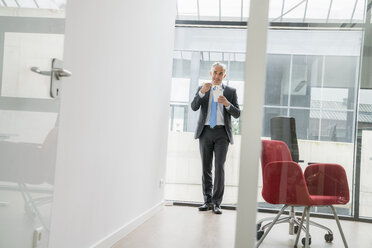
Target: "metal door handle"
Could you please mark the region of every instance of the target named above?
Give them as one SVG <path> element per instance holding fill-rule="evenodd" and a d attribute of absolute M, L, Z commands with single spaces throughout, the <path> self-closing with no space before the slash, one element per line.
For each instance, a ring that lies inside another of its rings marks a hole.
<path fill-rule="evenodd" d="M 57 79 L 59 79 L 61 77 L 69 77 L 73 74 L 71 72 L 65 69 L 61 68 L 55 68 L 57 69 L 53 69 L 54 74 Z M 51 71 L 42 71 L 37 67 L 31 67 L 31 71 L 42 75 L 49 76 L 52 74 Z"/>
<path fill-rule="evenodd" d="M 72 73 L 69 71 L 65 69 L 61 68 L 56 68 L 58 69 L 53 69 L 54 74 L 57 79 L 59 80 L 60 77 L 68 77 L 72 76 Z"/>
<path fill-rule="evenodd" d="M 53 98 L 58 98 L 59 96 L 59 92 L 61 84 L 60 78 L 64 77 L 68 77 L 73 76 L 71 72 L 63 68 L 63 61 L 53 58 L 52 60 L 51 71 L 43 71 L 41 70 L 37 67 L 31 67 L 31 71 L 32 71 L 41 75 L 50 76 L 50 83 L 51 81 L 50 88 L 50 96 Z"/>
<path fill-rule="evenodd" d="M 51 75 L 51 71 L 42 71 L 37 67 L 31 67 L 31 71 L 32 71 L 39 74 L 49 76 Z"/>

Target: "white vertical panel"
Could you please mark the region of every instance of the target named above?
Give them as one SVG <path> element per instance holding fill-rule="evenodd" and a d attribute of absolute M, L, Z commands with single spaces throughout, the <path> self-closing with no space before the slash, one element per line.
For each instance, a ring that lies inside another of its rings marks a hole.
<path fill-rule="evenodd" d="M 247 49 L 245 71 L 244 108 L 242 112 L 242 130 L 239 186 L 236 237 L 235 247 L 240 248 L 253 247 L 256 239 L 256 217 L 258 174 L 258 168 L 261 145 L 261 136 L 264 96 L 265 75 L 266 65 L 266 53 L 269 0 L 252 0 L 251 3 L 247 39 Z"/>
<path fill-rule="evenodd" d="M 55 248 L 81 248 L 104 244 L 109 247 L 141 222 L 163 201 L 164 191 L 160 180 L 164 178 L 166 159 L 173 48 L 174 39 L 175 1 L 171 0 L 159 1 L 147 0 L 125 1 L 113 0 L 99 1 L 81 0 L 68 2 L 66 20 L 64 67 L 74 73 L 72 77 L 64 79 L 61 98 L 60 118 L 54 202 L 49 246 Z"/>

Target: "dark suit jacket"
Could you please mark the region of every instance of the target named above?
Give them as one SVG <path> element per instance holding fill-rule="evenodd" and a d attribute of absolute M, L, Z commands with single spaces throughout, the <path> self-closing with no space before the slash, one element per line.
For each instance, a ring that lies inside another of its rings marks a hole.
<path fill-rule="evenodd" d="M 231 121 L 231 116 L 238 119 L 240 115 L 240 111 L 237 98 L 236 89 L 228 86 L 222 85 L 223 90 L 224 88 L 223 94 L 226 98 L 231 104 L 229 111 L 224 107 L 223 113 L 225 129 L 229 139 L 230 143 L 233 144 L 233 139 Z M 200 99 L 199 93 L 201 86 L 197 90 L 195 97 L 191 103 L 191 107 L 193 111 L 197 111 L 200 107 L 201 109 L 198 121 L 197 128 L 195 134 L 195 139 L 199 138 L 204 128 L 208 112 L 209 97 L 211 90 L 205 93 L 204 97 Z"/>

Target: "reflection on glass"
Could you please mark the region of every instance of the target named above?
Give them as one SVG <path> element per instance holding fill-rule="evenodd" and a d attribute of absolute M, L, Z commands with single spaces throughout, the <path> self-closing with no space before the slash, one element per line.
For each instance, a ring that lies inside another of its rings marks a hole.
<path fill-rule="evenodd" d="M 29 247 L 32 242 L 33 233 L 36 229 L 44 236 L 39 246 L 45 248 L 48 240 L 53 192 L 57 137 L 57 113 L 52 113 L 17 111 L 6 111 L 2 110 L 0 113 L 0 156 L 1 160 L 0 173 L 0 218 L 4 224 L 0 228 L 0 247 Z M 9 238 L 18 236 L 23 238 Z"/>
<path fill-rule="evenodd" d="M 30 68 L 34 66 L 46 71 L 50 71 L 52 58 L 62 59 L 65 7 L 66 0 L 42 1 L 27 1 L 23 0 L 11 1 L 0 1 L 1 45 L 3 53 L 0 52 L 1 65 L 0 72 L 0 213 L 0 247 L 33 247 L 34 235 L 38 234 L 42 237 L 37 246 L 39 248 L 46 248 L 48 244 L 51 211 L 54 186 L 54 179 L 59 101 L 55 99 L 50 99 L 50 78 L 31 72 Z"/>

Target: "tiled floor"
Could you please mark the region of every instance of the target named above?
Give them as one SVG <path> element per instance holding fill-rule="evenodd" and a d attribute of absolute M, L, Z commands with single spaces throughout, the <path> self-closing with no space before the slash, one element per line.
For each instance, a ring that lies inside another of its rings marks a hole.
<path fill-rule="evenodd" d="M 205 212 L 199 212 L 197 208 L 189 207 L 167 206 L 131 233 L 126 237 L 118 242 L 113 248 L 171 248 L 175 247 L 180 248 L 233 248 L 235 231 L 236 211 L 224 210 L 223 215 L 215 215 L 211 211 Z M 342 221 L 341 224 L 344 230 L 347 241 L 350 248 L 372 248 L 372 224 L 347 221 Z M 333 230 L 335 236 L 333 243 L 326 243 L 324 240 L 324 231 L 314 227 L 310 227 L 312 238 L 312 247 L 327 248 L 325 247 L 339 248 L 343 247 L 342 241 L 337 228 L 335 221 L 330 219 L 325 219 L 311 218 L 311 219 L 329 227 Z M 260 247 L 263 248 L 276 248 L 293 247 L 295 236 L 288 235 L 288 224 L 281 224 L 274 227 Z M 273 215 L 259 213 L 257 219 Z"/>

